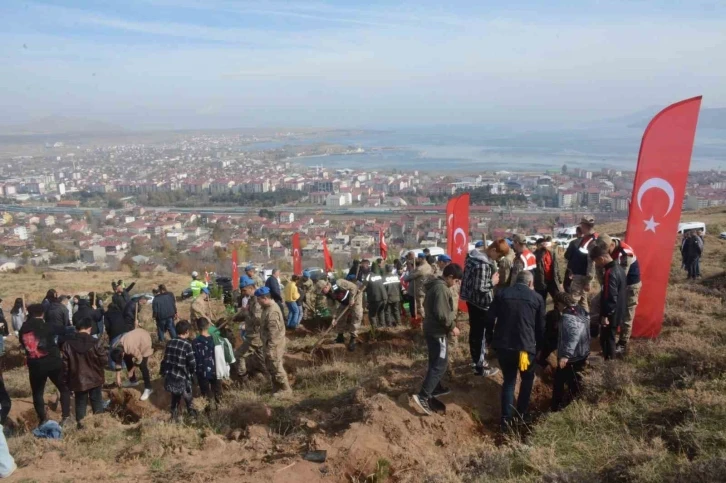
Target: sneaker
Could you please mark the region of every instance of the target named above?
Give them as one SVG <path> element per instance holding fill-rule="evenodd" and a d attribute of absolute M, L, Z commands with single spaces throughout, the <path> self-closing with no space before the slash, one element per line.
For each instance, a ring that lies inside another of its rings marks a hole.
<path fill-rule="evenodd" d="M 356 346 L 356 338 L 355 336 L 351 336 L 350 340 L 347 347 L 348 349 L 348 351 L 352 352 L 355 350 Z"/>
<path fill-rule="evenodd" d="M 483 366 L 485 367 L 479 367 L 475 368 L 474 373 L 475 375 L 483 377 L 490 377 L 495 375 L 499 373 L 501 371 L 497 368 L 496 368 L 488 366 Z"/>
<path fill-rule="evenodd" d="M 434 413 L 431 409 L 427 400 L 423 398 L 418 395 L 414 395 L 413 398 L 414 401 L 417 405 L 426 415 L 430 415 Z"/>
<path fill-rule="evenodd" d="M 129 380 L 125 382 L 122 385 L 123 388 L 128 388 L 135 387 L 139 385 L 139 381 L 133 381 Z"/>
<path fill-rule="evenodd" d="M 433 391 L 432 396 L 435 397 L 440 396 L 444 396 L 450 394 L 451 392 L 450 388 L 445 387 L 445 386 L 440 385 Z"/>
<path fill-rule="evenodd" d="M 145 401 L 148 400 L 153 391 L 152 389 L 145 389 L 140 399 L 141 401 Z"/>
<path fill-rule="evenodd" d="M 615 350 L 616 355 L 620 355 L 621 356 L 625 355 L 627 351 L 627 346 L 623 344 L 617 344 Z"/>
<path fill-rule="evenodd" d="M 345 339 L 344 334 L 338 334 L 337 339 L 336 337 L 335 343 L 337 343 L 341 344 L 345 343 Z"/>
<path fill-rule="evenodd" d="M 14 474 L 18 467 L 17 466 L 14 462 L 12 466 L 7 473 L 0 475 L 0 478 L 4 479 L 9 477 Z"/>

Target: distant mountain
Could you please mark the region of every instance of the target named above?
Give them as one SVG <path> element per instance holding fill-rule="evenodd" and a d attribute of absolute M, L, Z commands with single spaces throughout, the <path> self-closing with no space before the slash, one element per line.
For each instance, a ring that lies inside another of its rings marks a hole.
<path fill-rule="evenodd" d="M 16 125 L 0 126 L 0 135 L 26 135 L 49 134 L 76 134 L 99 133 L 113 133 L 125 131 L 123 127 L 111 123 L 89 119 L 57 116 L 51 116 L 38 119 L 27 123 Z"/>
<path fill-rule="evenodd" d="M 726 108 L 702 108 L 699 115 L 698 129 L 715 129 L 726 130 Z M 627 124 L 629 128 L 645 128 L 652 118 L 659 111 L 657 109 L 649 114 L 646 110 L 621 119 L 628 121 Z"/>

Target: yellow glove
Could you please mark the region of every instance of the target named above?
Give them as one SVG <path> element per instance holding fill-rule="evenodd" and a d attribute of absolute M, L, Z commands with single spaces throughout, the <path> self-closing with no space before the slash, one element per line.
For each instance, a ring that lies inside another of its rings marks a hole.
<path fill-rule="evenodd" d="M 520 351 L 519 366 L 519 370 L 523 372 L 527 370 L 529 366 L 530 363 L 529 358 L 529 354 L 525 351 Z"/>

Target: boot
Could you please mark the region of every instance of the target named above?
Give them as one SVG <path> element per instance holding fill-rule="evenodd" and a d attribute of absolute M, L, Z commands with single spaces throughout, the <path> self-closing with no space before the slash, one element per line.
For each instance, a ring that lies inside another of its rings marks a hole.
<path fill-rule="evenodd" d="M 337 343 L 341 344 L 345 343 L 345 339 L 344 334 L 340 333 L 337 337 L 335 341 Z"/>
<path fill-rule="evenodd" d="M 355 350 L 356 344 L 356 336 L 352 335 L 348 344 L 348 351 L 352 352 Z"/>

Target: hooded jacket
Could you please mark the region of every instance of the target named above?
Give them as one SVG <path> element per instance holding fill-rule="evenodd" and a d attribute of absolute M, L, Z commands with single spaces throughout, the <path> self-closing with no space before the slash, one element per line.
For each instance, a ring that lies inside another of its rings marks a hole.
<path fill-rule="evenodd" d="M 104 369 L 108 356 L 104 343 L 85 333 L 78 333 L 73 337 L 67 339 L 62 348 L 62 354 L 64 370 L 64 377 L 69 389 L 75 392 L 84 392 L 103 385 L 105 380 Z"/>
<path fill-rule="evenodd" d="M 461 287 L 460 298 L 464 301 L 469 303 L 481 309 L 488 309 L 493 300 L 494 294 L 494 286 L 492 282 L 492 277 L 497 271 L 497 264 L 484 253 L 475 248 L 469 254 L 466 259 Z"/>
<path fill-rule="evenodd" d="M 55 335 L 62 336 L 65 332 L 66 327 L 70 326 L 70 319 L 68 310 L 66 306 L 59 302 L 52 302 L 49 306 L 45 314 L 45 320 Z"/>
<path fill-rule="evenodd" d="M 94 323 L 92 327 L 92 334 L 98 334 L 98 324 L 103 318 L 103 313 L 99 310 L 92 308 L 89 300 L 84 299 L 80 299 L 78 303 L 78 309 L 72 319 L 74 327 L 75 325 L 76 327 L 79 321 L 86 318 L 90 318 Z"/>
<path fill-rule="evenodd" d="M 560 321 L 561 326 L 558 332 L 558 342 L 557 346 L 558 358 L 566 358 L 571 362 L 577 362 L 585 359 L 589 356 L 591 339 L 590 332 L 590 320 L 588 314 L 579 304 L 571 307 L 567 307 L 562 314 Z"/>
<path fill-rule="evenodd" d="M 26 358 L 28 367 L 31 371 L 35 369 L 53 370 L 62 366 L 60 351 L 56 342 L 56 335 L 51 326 L 42 319 L 30 317 L 23 325 L 19 332 L 19 337 L 20 343 L 26 354 Z"/>
<path fill-rule="evenodd" d="M 620 326 L 628 311 L 627 304 L 627 287 L 625 274 L 621 266 L 613 260 L 604 266 L 604 281 L 601 293 L 601 304 L 600 313 L 601 317 L 607 317 L 613 330 Z"/>
<path fill-rule="evenodd" d="M 426 336 L 438 338 L 445 337 L 453 330 L 455 323 L 456 311 L 454 310 L 453 299 L 451 292 L 445 281 L 441 278 L 435 278 L 427 282 L 425 286 L 426 294 L 424 302 L 424 314 L 423 329 Z"/>

